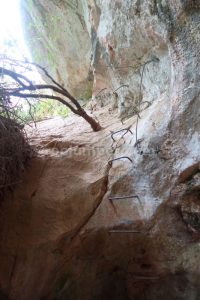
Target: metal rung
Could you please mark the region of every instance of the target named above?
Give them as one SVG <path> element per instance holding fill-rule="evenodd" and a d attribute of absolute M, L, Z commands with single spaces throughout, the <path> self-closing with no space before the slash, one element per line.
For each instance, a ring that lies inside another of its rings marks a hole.
<path fill-rule="evenodd" d="M 130 157 L 126 156 L 124 156 L 117 158 L 113 159 L 108 162 L 109 165 L 112 166 L 112 162 L 118 160 L 123 159 L 127 159 L 132 163 L 133 163 L 132 159 Z"/>
<path fill-rule="evenodd" d="M 116 141 L 113 136 L 118 133 L 124 131 L 126 131 L 123 136 L 128 132 L 131 132 L 129 133 L 133 134 L 131 130 L 129 128 L 125 128 L 123 129 L 122 129 L 112 133 L 111 135 L 111 139 L 112 138 L 114 142 Z"/>
<path fill-rule="evenodd" d="M 108 232 L 113 233 L 141 233 L 141 231 L 131 230 L 111 230 Z"/>

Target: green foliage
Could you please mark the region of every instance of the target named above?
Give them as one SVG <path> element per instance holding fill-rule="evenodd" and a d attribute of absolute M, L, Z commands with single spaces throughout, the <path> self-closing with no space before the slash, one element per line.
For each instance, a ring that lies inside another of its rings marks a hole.
<path fill-rule="evenodd" d="M 49 99 L 45 101 L 39 101 L 34 107 L 35 111 L 34 112 L 34 117 L 38 120 L 42 119 L 47 117 L 60 116 L 64 118 L 68 116 L 69 112 L 69 109 L 65 106 L 63 104 L 51 99 Z"/>
<path fill-rule="evenodd" d="M 91 99 L 92 95 L 93 87 L 93 81 L 91 81 L 90 83 L 89 81 L 88 87 L 85 91 L 82 96 L 83 99 L 87 100 Z"/>
<path fill-rule="evenodd" d="M 34 101 L 16 106 L 13 110 L 13 112 L 21 121 L 25 123 L 33 121 L 39 121 L 48 118 L 53 117 L 60 116 L 64 118 L 68 116 L 69 112 L 68 108 L 62 104 L 56 101 L 51 99 L 46 99 L 48 100 L 40 101 Z"/>

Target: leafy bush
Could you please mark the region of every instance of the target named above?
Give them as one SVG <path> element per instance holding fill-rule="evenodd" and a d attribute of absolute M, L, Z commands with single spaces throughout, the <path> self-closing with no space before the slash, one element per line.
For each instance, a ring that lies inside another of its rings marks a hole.
<path fill-rule="evenodd" d="M 26 123 L 34 120 L 35 121 L 39 121 L 48 118 L 58 116 L 60 116 L 64 118 L 68 116 L 69 112 L 68 108 L 62 104 L 56 101 L 51 99 L 46 99 L 48 100 L 38 101 L 33 101 L 28 103 L 24 103 L 16 106 L 16 108 L 14 108 L 15 115 L 24 123 Z"/>

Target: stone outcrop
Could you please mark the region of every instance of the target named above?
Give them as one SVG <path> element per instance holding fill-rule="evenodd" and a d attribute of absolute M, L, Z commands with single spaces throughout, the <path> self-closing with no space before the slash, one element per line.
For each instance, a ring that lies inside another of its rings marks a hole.
<path fill-rule="evenodd" d="M 32 144 L 38 148 L 38 154 L 24 176 L 24 180 L 1 206 L 0 231 L 1 244 L 0 251 L 0 283 L 2 298 L 14 300 L 55 299 L 93 300 L 108 299 L 138 299 L 145 300 L 198 299 L 200 295 L 199 283 L 200 195 L 200 134 L 199 75 L 200 65 L 199 34 L 200 8 L 197 1 L 128 1 L 91 1 L 33 1 L 35 14 L 41 11 L 39 3 L 50 13 L 62 3 L 61 23 L 67 27 L 70 23 L 62 18 L 66 11 L 70 12 L 69 4 L 75 3 L 84 10 L 84 21 L 87 29 L 86 40 L 89 44 L 91 58 L 86 62 L 87 70 L 93 69 L 93 87 L 94 93 L 103 88 L 115 90 L 121 85 L 129 85 L 118 90 L 116 98 L 112 95 L 96 99 L 96 112 L 93 105 L 93 113 L 103 127 L 101 131 L 93 133 L 87 124 L 79 118 L 72 117 L 64 121 L 57 120 L 43 122 L 38 125 L 38 132 L 29 133 Z M 122 117 L 127 117 L 123 125 L 113 104 L 114 97 Z M 79 60 L 83 60 L 84 46 L 77 55 Z M 58 66 L 62 61 L 62 57 L 56 53 L 55 58 Z M 86 77 L 83 71 L 78 79 L 83 83 Z M 61 71 L 60 75 L 64 84 L 69 85 Z M 112 140 L 111 132 L 116 132 L 125 128 L 129 130 L 115 133 Z M 63 63 L 74 60 L 72 54 Z M 111 161 L 120 157 L 124 158 Z M 68 50 L 63 52 L 69 54 Z"/>
<path fill-rule="evenodd" d="M 93 76 L 90 70 L 90 52 L 91 46 L 89 33 L 84 19 L 86 12 L 84 1 L 47 1 L 30 0 L 28 1 L 21 1 L 22 13 L 25 25 L 24 28 L 25 34 L 33 59 L 50 71 L 53 76 L 62 84 L 69 89 L 72 94 L 78 97 L 86 98 L 90 97 L 92 89 Z"/>

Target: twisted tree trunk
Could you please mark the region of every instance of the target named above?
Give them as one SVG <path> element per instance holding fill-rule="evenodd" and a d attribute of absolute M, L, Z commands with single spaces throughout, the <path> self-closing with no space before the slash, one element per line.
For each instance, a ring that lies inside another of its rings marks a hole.
<path fill-rule="evenodd" d="M 0 77 L 6 76 L 15 81 L 12 88 L 4 86 L 2 89 L 4 94 L 9 97 L 14 97 L 28 99 L 28 98 L 39 99 L 52 99 L 58 101 L 69 108 L 73 113 L 82 117 L 85 121 L 89 123 L 93 130 L 94 131 L 99 131 L 101 128 L 100 124 L 92 117 L 88 115 L 86 111 L 82 108 L 78 101 L 62 86 L 53 79 L 48 73 L 45 69 L 37 64 L 26 62 L 19 62 L 21 64 L 30 65 L 34 65 L 42 70 L 49 81 L 49 78 L 52 84 L 35 84 L 28 78 L 24 75 L 20 74 L 17 72 L 7 68 L 0 67 Z M 47 91 L 53 92 L 54 94 L 50 94 Z M 8 59 L 8 61 L 12 61 L 12 59 Z M 19 61 L 14 61 L 17 63 Z"/>

